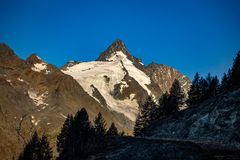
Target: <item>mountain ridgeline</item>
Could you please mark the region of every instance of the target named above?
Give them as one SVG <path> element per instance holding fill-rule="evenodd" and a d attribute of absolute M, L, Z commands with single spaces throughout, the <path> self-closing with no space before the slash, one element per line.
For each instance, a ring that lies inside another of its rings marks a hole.
<path fill-rule="evenodd" d="M 139 111 L 139 107 L 143 105 L 149 95 L 157 101 L 165 91 L 169 91 L 175 79 L 179 81 L 181 86 L 186 94 L 190 88 L 191 82 L 188 78 L 175 69 L 166 65 L 153 63 L 145 67 L 139 59 L 131 55 L 127 48 L 121 40 L 117 40 L 111 45 L 98 57 L 96 61 L 86 62 L 80 62 L 72 61 L 67 63 L 60 69 L 44 61 L 35 54 L 30 55 L 25 61 L 19 58 L 10 47 L 5 44 L 0 44 L 0 136 L 0 159 L 16 159 L 23 148 L 30 140 L 36 130 L 40 135 L 44 133 L 49 135 L 50 146 L 53 148 L 53 154 L 56 155 L 56 138 L 59 133 L 67 115 L 74 114 L 82 108 L 86 108 L 90 121 L 93 121 L 96 114 L 101 112 L 106 121 L 107 128 L 113 122 L 119 131 L 123 131 L 127 134 L 132 134 L 136 118 Z"/>

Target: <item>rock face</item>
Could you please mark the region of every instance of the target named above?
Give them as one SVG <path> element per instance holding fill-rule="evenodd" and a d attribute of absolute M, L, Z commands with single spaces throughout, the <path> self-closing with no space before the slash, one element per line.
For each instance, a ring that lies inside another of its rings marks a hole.
<path fill-rule="evenodd" d="M 227 93 L 220 96 L 216 98 L 211 99 L 199 105 L 194 106 L 168 118 L 160 120 L 150 126 L 146 131 L 145 136 L 150 137 L 173 138 L 184 139 L 188 139 L 202 141 L 219 142 L 227 144 L 228 143 L 235 143 L 240 145 L 240 108 L 239 110 L 240 102 L 240 90 L 235 90 L 237 91 Z"/>
<path fill-rule="evenodd" d="M 123 130 L 127 133 L 131 134 L 139 105 L 143 104 L 147 96 L 151 95 L 157 99 L 162 93 L 170 89 L 172 81 L 166 84 L 164 90 L 161 84 L 164 80 L 168 81 L 168 78 L 162 78 L 162 81 L 155 80 L 146 67 L 142 64 L 140 60 L 131 55 L 122 41 L 117 40 L 104 52 L 100 55 L 97 61 L 89 62 L 77 62 L 73 61 L 66 64 L 61 70 L 53 65 L 49 64 L 34 54 L 30 56 L 25 60 L 20 59 L 6 44 L 0 44 L 0 159 L 16 159 L 23 147 L 36 129 L 40 133 L 46 133 L 50 135 L 51 146 L 55 147 L 56 135 L 58 134 L 65 119 L 68 114 L 73 114 L 83 107 L 87 109 L 91 121 L 96 116 L 98 112 L 101 112 L 108 124 L 114 122 L 119 130 Z M 171 79 L 178 78 L 181 80 L 181 74 L 176 74 L 172 72 Z M 164 72 L 159 72 L 157 76 L 165 76 Z M 170 67 L 165 70 L 174 70 Z"/>

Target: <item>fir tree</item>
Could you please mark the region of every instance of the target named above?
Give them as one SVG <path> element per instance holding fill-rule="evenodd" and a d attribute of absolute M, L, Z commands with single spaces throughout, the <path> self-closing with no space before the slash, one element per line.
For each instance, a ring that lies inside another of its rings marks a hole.
<path fill-rule="evenodd" d="M 227 75 L 229 86 L 230 89 L 232 86 L 232 78 L 231 77 L 232 71 L 233 70 L 229 69 Z"/>
<path fill-rule="evenodd" d="M 224 74 L 221 81 L 220 91 L 223 92 L 227 90 L 229 86 L 228 78 L 226 73 L 224 73 Z"/>
<path fill-rule="evenodd" d="M 38 160 L 51 160 L 52 158 L 52 151 L 50 147 L 49 142 L 46 136 L 44 134 L 40 140 L 40 144 L 39 142 L 40 145 L 38 155 Z"/>
<path fill-rule="evenodd" d="M 235 87 L 240 87 L 240 50 L 237 54 L 236 58 L 234 60 L 233 67 L 232 65 L 231 80 L 231 84 Z"/>
<path fill-rule="evenodd" d="M 201 96 L 199 83 L 200 79 L 200 78 L 198 71 L 195 75 L 193 80 L 192 83 L 191 87 L 188 93 L 188 98 L 189 98 L 187 102 L 189 106 L 196 104 L 198 104 L 200 102 Z"/>
<path fill-rule="evenodd" d="M 201 77 L 199 81 L 199 92 L 200 90 L 199 95 L 200 93 L 199 98 L 199 102 L 201 102 L 207 99 L 207 95 L 209 87 L 209 85 L 207 81 L 207 80 L 202 77 Z"/>
<path fill-rule="evenodd" d="M 59 157 L 65 157 L 64 156 L 64 151 L 63 153 L 64 149 L 68 148 L 67 147 L 67 139 L 69 136 L 70 125 L 73 123 L 73 119 L 72 115 L 70 115 L 72 116 L 68 115 L 64 123 L 60 133 L 57 137 L 57 150 L 59 153 Z M 61 158 L 57 158 L 59 159 Z"/>
<path fill-rule="evenodd" d="M 99 112 L 97 116 L 94 121 L 94 126 L 95 132 L 97 136 L 104 137 L 104 136 L 106 133 L 106 123 L 101 113 Z"/>
<path fill-rule="evenodd" d="M 23 153 L 20 155 L 19 160 L 51 160 L 52 158 L 52 151 L 49 145 L 49 143 L 46 136 L 43 136 L 40 140 L 37 132 L 35 132 L 32 138 L 29 142 L 25 147 Z"/>
<path fill-rule="evenodd" d="M 32 138 L 29 142 L 25 147 L 23 153 L 20 155 L 19 160 L 38 160 L 38 154 L 40 147 L 39 149 L 40 140 L 38 136 L 37 132 L 35 132 L 32 137 Z"/>
<path fill-rule="evenodd" d="M 168 110 L 169 104 L 169 95 L 166 91 L 166 93 L 162 95 L 162 96 L 159 100 L 159 108 L 160 108 L 162 113 L 159 115 L 163 116 L 167 116 L 169 111 L 168 112 L 169 108 Z"/>
<path fill-rule="evenodd" d="M 144 124 L 143 115 L 142 117 L 141 113 L 140 111 L 137 115 L 134 128 L 134 135 L 136 136 L 140 136 L 141 134 L 142 129 L 143 129 Z"/>
<path fill-rule="evenodd" d="M 74 159 L 83 159 L 93 152 L 93 149 L 95 149 L 95 144 L 92 143 L 92 139 L 94 135 L 94 131 L 89 120 L 88 114 L 85 108 L 83 108 L 78 112 L 76 113 L 73 123 L 72 128 L 70 131 L 72 147 L 72 155 Z"/>
<path fill-rule="evenodd" d="M 94 137 L 95 137 L 94 131 L 89 120 L 87 111 L 83 107 L 81 110 L 77 112 L 72 121 L 70 117 L 70 125 L 67 125 L 69 123 L 65 121 L 67 126 L 68 130 L 66 135 L 67 135 L 66 139 L 63 138 L 63 139 L 64 144 L 59 146 L 63 146 L 63 148 L 60 153 L 58 159 L 61 160 L 78 160 L 86 158 L 86 157 L 92 153 L 94 153 L 96 146 Z"/>
<path fill-rule="evenodd" d="M 152 109 L 156 107 L 156 105 L 154 101 L 153 101 L 151 96 L 149 96 L 143 106 L 141 106 L 140 110 L 137 116 L 136 123 L 135 121 L 134 134 L 135 136 L 139 136 L 143 133 L 143 129 L 149 125 L 151 121 L 152 121 L 151 116 Z"/>
<path fill-rule="evenodd" d="M 99 112 L 94 121 L 94 131 L 95 137 L 94 135 L 96 150 L 96 152 L 99 152 L 103 150 L 105 146 L 106 140 L 106 123 L 101 113 Z"/>
<path fill-rule="evenodd" d="M 185 96 L 180 84 L 178 80 L 175 79 L 170 90 L 170 94 L 168 104 L 168 109 L 166 110 L 166 114 L 170 114 L 175 112 L 179 110 L 182 105 L 183 107 L 184 102 L 184 98 Z"/>
<path fill-rule="evenodd" d="M 118 134 L 119 136 L 118 131 L 114 123 L 112 123 L 108 130 L 106 134 L 108 136 L 118 136 Z"/>

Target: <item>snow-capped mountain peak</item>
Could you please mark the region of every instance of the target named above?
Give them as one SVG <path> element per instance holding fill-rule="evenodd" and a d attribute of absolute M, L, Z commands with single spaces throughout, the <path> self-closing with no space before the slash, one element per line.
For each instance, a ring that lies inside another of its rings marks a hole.
<path fill-rule="evenodd" d="M 86 92 L 104 107 L 106 107 L 112 111 L 122 114 L 132 121 L 134 122 L 139 109 L 139 106 L 143 104 L 147 96 L 152 96 L 156 101 L 162 92 L 161 88 L 162 86 L 158 84 L 158 79 L 156 80 L 152 78 L 151 74 L 149 74 L 147 69 L 142 65 L 140 60 L 130 54 L 123 42 L 121 40 L 117 40 L 109 46 L 106 51 L 103 52 L 96 61 L 89 62 L 73 63 L 67 64 L 62 68 L 62 72 L 71 76 L 79 83 Z M 181 75 L 177 78 L 174 74 L 171 78 L 176 78 L 180 79 Z M 171 68 L 165 68 L 171 75 L 170 70 Z M 166 90 L 170 88 L 171 84 L 166 86 Z M 162 71 L 157 77 L 165 76 L 167 75 L 161 75 Z"/>

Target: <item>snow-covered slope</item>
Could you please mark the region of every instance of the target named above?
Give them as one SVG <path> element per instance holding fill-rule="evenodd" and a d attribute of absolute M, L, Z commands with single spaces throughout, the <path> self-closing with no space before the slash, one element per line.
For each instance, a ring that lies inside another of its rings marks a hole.
<path fill-rule="evenodd" d="M 159 67 L 145 67 L 139 59 L 131 55 L 127 48 L 121 40 L 116 40 L 113 44 L 108 47 L 107 50 L 102 53 L 96 61 L 88 62 L 67 63 L 62 69 L 62 72 L 71 76 L 79 83 L 86 92 L 103 106 L 113 111 L 124 114 L 128 118 L 132 121 L 135 121 L 139 108 L 139 106 L 143 104 L 147 96 L 151 96 L 157 101 L 161 94 L 169 90 L 175 78 L 179 80 L 181 84 L 187 84 L 185 88 L 187 90 L 191 82 L 183 75 L 179 72 L 170 67 L 165 68 L 164 72 L 159 71 Z"/>
<path fill-rule="evenodd" d="M 97 61 L 80 63 L 70 67 L 68 67 L 64 70 L 61 70 L 66 74 L 70 75 L 77 80 L 87 93 L 99 101 L 94 95 L 94 87 L 98 90 L 106 102 L 108 107 L 113 110 L 122 113 L 127 116 L 130 120 L 134 121 L 136 117 L 138 110 L 138 104 L 134 96 L 132 92 L 130 97 L 123 100 L 115 99 L 112 95 L 113 90 L 115 85 L 121 84 L 121 91 L 125 88 L 130 87 L 124 79 L 125 75 L 127 74 L 136 80 L 143 89 L 151 96 L 151 92 L 147 87 L 151 82 L 150 78 L 143 72 L 134 66 L 133 64 L 122 51 L 117 51 L 112 57 L 108 58 L 108 61 Z"/>

